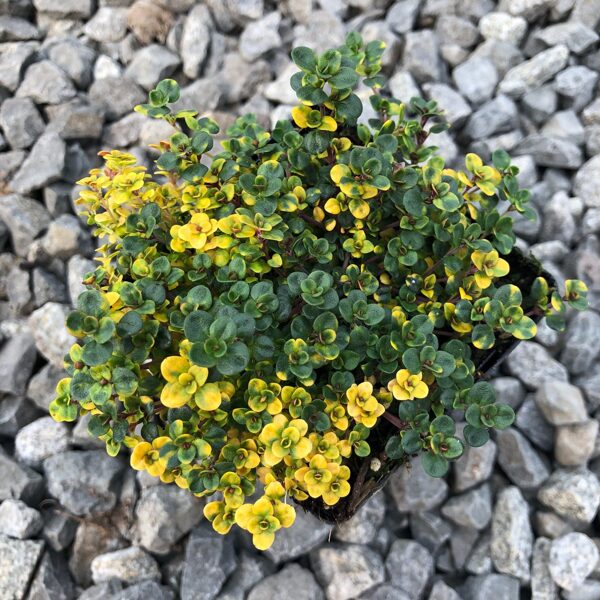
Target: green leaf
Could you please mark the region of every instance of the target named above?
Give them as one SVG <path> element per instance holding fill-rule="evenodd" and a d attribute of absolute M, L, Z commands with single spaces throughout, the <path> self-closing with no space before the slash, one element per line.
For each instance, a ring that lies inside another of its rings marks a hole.
<path fill-rule="evenodd" d="M 339 89 L 349 89 L 354 88 L 357 84 L 359 79 L 357 74 L 354 69 L 347 67 L 342 67 L 339 72 L 328 80 L 328 83 L 333 87 Z"/>
<path fill-rule="evenodd" d="M 186 338 L 192 342 L 195 342 L 204 340 L 207 334 L 209 328 L 212 322 L 212 318 L 209 314 L 203 311 L 194 311 L 185 317 L 184 326 L 184 331 Z"/>
<path fill-rule="evenodd" d="M 103 364 L 110 360 L 112 353 L 112 343 L 108 342 L 103 344 L 100 344 L 92 340 L 92 341 L 87 342 L 83 348 L 82 355 L 82 359 L 85 364 L 89 366 L 95 366 Z"/>
<path fill-rule="evenodd" d="M 452 436 L 455 431 L 455 424 L 452 418 L 446 415 L 442 415 L 437 417 L 431 422 L 430 427 L 430 431 L 435 434 L 436 433 L 442 433 L 446 436 Z"/>
<path fill-rule="evenodd" d="M 90 434 L 94 437 L 98 437 L 107 433 L 109 429 L 109 425 L 106 421 L 106 417 L 98 415 L 93 415 L 89 418 L 87 429 Z"/>
<path fill-rule="evenodd" d="M 422 442 L 419 433 L 415 430 L 410 429 L 402 433 L 402 447 L 404 451 L 408 454 L 413 454 L 419 451 L 422 447 Z"/>
<path fill-rule="evenodd" d="M 179 156 L 172 152 L 167 151 L 162 154 L 156 161 L 157 166 L 161 168 L 162 170 L 171 171 L 176 169 L 179 163 Z"/>
<path fill-rule="evenodd" d="M 385 451 L 387 456 L 392 460 L 397 460 L 401 458 L 405 455 L 404 451 L 402 447 L 402 443 L 401 439 L 399 435 L 393 435 L 387 442 L 385 446 Z"/>
<path fill-rule="evenodd" d="M 442 455 L 447 459 L 452 460 L 457 458 L 461 456 L 464 451 L 464 447 L 461 441 L 455 437 L 447 437 L 445 440 L 446 449 L 442 451 Z"/>
<path fill-rule="evenodd" d="M 479 349 L 486 350 L 492 348 L 495 343 L 495 336 L 492 327 L 486 324 L 477 324 L 472 331 L 472 342 L 475 347 Z"/>
<path fill-rule="evenodd" d="M 489 441 L 489 433 L 487 429 L 473 426 L 469 424 L 470 425 L 466 425 L 463 432 L 464 438 L 468 445 L 472 447 L 478 447 L 482 446 Z"/>
<path fill-rule="evenodd" d="M 77 307 L 83 314 L 100 317 L 108 307 L 106 302 L 98 291 L 94 290 L 86 290 L 80 294 L 77 300 Z"/>
<path fill-rule="evenodd" d="M 447 473 L 449 469 L 449 461 L 443 457 L 429 452 L 422 455 L 421 463 L 426 473 L 432 477 L 439 478 L 444 477 Z"/>
<path fill-rule="evenodd" d="M 317 65 L 317 59 L 313 50 L 307 47 L 300 46 L 293 49 L 291 53 L 291 58 L 296 65 L 303 70 L 309 72 L 314 72 Z"/>
<path fill-rule="evenodd" d="M 131 310 L 123 315 L 116 327 L 117 334 L 121 337 L 125 337 L 134 335 L 142 329 L 143 323 L 141 316 L 135 311 Z"/>
<path fill-rule="evenodd" d="M 354 452 L 356 455 L 363 458 L 370 455 L 371 450 L 369 445 L 365 440 L 360 440 L 355 442 L 353 446 Z"/>
<path fill-rule="evenodd" d="M 175 103 L 179 99 L 180 95 L 180 89 L 178 84 L 175 80 L 171 79 L 165 79 L 160 81 L 155 89 L 165 98 L 168 103 Z"/>
<path fill-rule="evenodd" d="M 235 375 L 243 371 L 249 363 L 249 352 L 247 346 L 241 342 L 234 342 L 228 349 L 227 353 L 222 357 L 217 360 L 216 367 L 221 374 L 226 376 Z"/>
<path fill-rule="evenodd" d="M 487 382 L 481 381 L 474 384 L 467 394 L 467 403 L 475 403 L 479 405 L 483 405 L 492 404 L 495 400 L 495 391 L 492 385 Z"/>
<path fill-rule="evenodd" d="M 500 403 L 495 405 L 497 409 L 497 412 L 493 420 L 495 428 L 500 429 L 505 429 L 509 427 L 513 423 L 515 418 L 515 414 L 513 408 L 509 405 Z"/>
<path fill-rule="evenodd" d="M 492 156 L 492 160 L 494 165 L 498 170 L 503 171 L 509 167 L 511 160 L 509 155 L 504 149 L 498 149 L 493 152 Z"/>

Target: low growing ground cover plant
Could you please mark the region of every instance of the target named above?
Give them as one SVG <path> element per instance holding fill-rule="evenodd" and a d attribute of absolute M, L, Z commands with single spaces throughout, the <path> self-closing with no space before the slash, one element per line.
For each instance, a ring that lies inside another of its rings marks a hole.
<path fill-rule="evenodd" d="M 562 293 L 541 277 L 522 290 L 511 280 L 509 256 L 515 243 L 511 213 L 531 215 L 528 192 L 518 189 L 516 168 L 504 151 L 495 152 L 491 165 L 468 153 L 463 170 L 448 169 L 426 139 L 446 128 L 434 103 L 414 98 L 408 105 L 383 94 L 380 59 L 385 45 L 350 34 L 343 47 L 317 55 L 309 48 L 296 48 L 291 55 L 299 70 L 290 81 L 301 103 L 269 133 L 251 116 L 240 117 L 217 147 L 218 124 L 192 110 L 171 111 L 180 91 L 172 79 L 161 82 L 138 111 L 176 126 L 177 132 L 159 145 L 155 172 L 151 174 L 130 155 L 119 151 L 101 152 L 105 164 L 81 181 L 88 222 L 103 241 L 98 251 L 98 268 L 84 279 L 87 285 L 66 325 L 78 339 L 65 360 L 69 376 L 61 381 L 50 410 L 55 419 L 69 421 L 90 413 L 89 432 L 105 441 L 109 455 L 131 448 L 131 465 L 201 496 L 218 495 L 205 506 L 205 514 L 219 533 L 227 533 L 234 524 L 248 531 L 259 549 L 269 548 L 278 529 L 292 525 L 295 513 L 289 499 L 335 505 L 350 494 L 355 475 L 349 466 L 359 456 L 376 472 L 379 457 L 371 457 L 370 435 L 384 421 L 397 428 L 385 447 L 385 458 L 400 461 L 420 453 L 425 471 L 442 477 L 467 444 L 477 447 L 487 441 L 490 429 L 508 427 L 515 417 L 510 406 L 496 403 L 491 384 L 477 380 L 474 356 L 508 340 L 533 338 L 540 316 L 556 329 L 564 327 L 566 306 L 585 309 L 586 285 L 571 279 Z M 371 103 L 379 116 L 366 125 L 357 123 L 363 107 L 354 90 L 359 85 L 372 88 Z M 453 416 L 463 410 L 467 425 L 459 438 Z"/>

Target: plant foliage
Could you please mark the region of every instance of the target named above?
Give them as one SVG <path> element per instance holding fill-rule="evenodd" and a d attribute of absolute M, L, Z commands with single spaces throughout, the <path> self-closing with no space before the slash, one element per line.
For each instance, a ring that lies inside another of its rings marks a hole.
<path fill-rule="evenodd" d="M 383 94 L 380 57 L 385 46 L 350 33 L 344 46 L 318 55 L 306 47 L 291 52 L 299 70 L 290 81 L 301 103 L 269 133 L 251 116 L 240 117 L 217 142 L 218 124 L 192 110 L 171 111 L 180 91 L 174 80 L 162 81 L 137 111 L 172 124 L 177 132 L 157 147 L 160 153 L 153 176 L 128 153 L 101 152 L 105 165 L 82 180 L 81 201 L 102 245 L 98 250 L 99 267 L 85 278 L 86 289 L 66 324 L 78 340 L 65 359 L 69 377 L 61 381 L 50 413 L 58 420 L 70 421 L 90 413 L 89 432 L 103 440 L 110 455 L 130 447 L 132 466 L 202 496 L 221 494 L 204 509 L 217 532 L 227 533 L 234 524 L 250 532 L 257 548 L 269 548 L 278 529 L 292 525 L 295 513 L 287 499 L 319 498 L 330 507 L 351 492 L 350 458 L 370 456 L 369 434 L 383 418 L 399 427 L 386 446 L 387 458 L 400 460 L 418 453 L 428 474 L 442 477 L 467 444 L 478 447 L 488 439 L 490 429 L 510 426 L 515 415 L 509 406 L 496 403 L 491 384 L 477 381 L 473 355 L 511 338 L 530 339 L 537 333 L 534 318 L 546 316 L 550 327 L 562 329 L 567 305 L 585 309 L 585 285 L 569 280 L 563 295 L 539 277 L 530 289 L 520 289 L 511 279 L 506 255 L 514 248 L 511 213 L 532 216 L 528 192 L 518 189 L 517 171 L 504 151 L 495 152 L 491 166 L 469 153 L 463 170 L 449 170 L 426 139 L 446 127 L 434 102 L 414 98 L 407 104 Z M 371 103 L 379 117 L 359 124 L 363 106 L 355 91 L 358 85 L 372 88 Z M 459 437 L 452 416 L 463 410 L 467 425 Z M 250 501 L 260 480 L 265 490 L 258 500 Z"/>

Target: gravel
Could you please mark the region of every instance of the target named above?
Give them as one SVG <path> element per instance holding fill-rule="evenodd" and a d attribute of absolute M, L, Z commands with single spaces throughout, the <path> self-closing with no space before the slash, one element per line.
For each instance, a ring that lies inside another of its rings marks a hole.
<path fill-rule="evenodd" d="M 0 358 L 0 598 L 110 600 L 198 598 L 273 600 L 289 588 L 299 600 L 386 599 L 487 600 L 491 597 L 580 600 L 600 597 L 594 543 L 600 536 L 596 515 L 600 503 L 598 423 L 600 400 L 600 103 L 598 97 L 600 66 L 600 4 L 587 0 L 426 0 L 210 0 L 200 3 L 189 0 L 0 0 L 0 182 Z M 130 112 L 162 77 L 174 77 L 183 88 L 177 110 L 192 107 L 227 126 L 235 115 L 250 108 L 265 124 L 287 116 L 296 99 L 287 86 L 295 70 L 288 57 L 291 45 L 308 45 L 319 50 L 341 42 L 349 29 L 359 29 L 367 40 L 384 39 L 387 45 L 383 60 L 390 93 L 405 103 L 419 94 L 440 103 L 452 128 L 430 140 L 441 148 L 450 167 L 459 167 L 463 153 L 474 150 L 487 159 L 496 147 L 508 150 L 521 170 L 519 181 L 531 190 L 538 223 L 515 217 L 519 246 L 530 249 L 558 279 L 584 277 L 593 311 L 568 314 L 569 327 L 564 335 L 539 326 L 537 339 L 521 343 L 491 378 L 499 400 L 517 412 L 515 427 L 496 434 L 486 446 L 468 449 L 443 480 L 426 477 L 417 461 L 393 474 L 388 486 L 365 504 L 351 521 L 331 527 L 299 509 L 296 526 L 279 532 L 274 548 L 261 554 L 250 548 L 246 535 L 224 538 L 213 533 L 202 517 L 202 502 L 185 491 L 133 475 L 123 461 L 106 458 L 102 443 L 88 437 L 86 416 L 73 426 L 54 422 L 45 414 L 63 370 L 63 357 L 72 342 L 62 323 L 94 265 L 92 237 L 74 202 L 77 180 L 98 163 L 97 152 L 111 147 L 131 150 L 149 165 L 155 156 L 143 147 L 171 134 L 169 126 Z"/>

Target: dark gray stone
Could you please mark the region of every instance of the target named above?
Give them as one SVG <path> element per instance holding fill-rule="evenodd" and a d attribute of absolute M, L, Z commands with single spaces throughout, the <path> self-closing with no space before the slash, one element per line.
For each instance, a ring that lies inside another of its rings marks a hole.
<path fill-rule="evenodd" d="M 394 3 L 386 14 L 386 21 L 393 31 L 399 34 L 404 34 L 410 32 L 414 25 L 419 13 L 420 8 L 422 3 L 418 0 L 401 0 Z"/>
<path fill-rule="evenodd" d="M 37 354 L 33 338 L 28 334 L 24 333 L 15 336 L 8 340 L 2 347 L 0 351 L 0 392 L 21 395 L 25 393 L 26 386 L 34 365 Z"/>
<path fill-rule="evenodd" d="M 46 551 L 43 556 L 36 573 L 31 584 L 27 600 L 72 600 L 75 596 L 75 588 L 71 577 L 69 573 L 67 564 L 63 556 L 51 551 Z"/>
<path fill-rule="evenodd" d="M 4 135 L 8 143 L 12 149 L 24 149 L 30 147 L 44 131 L 45 124 L 39 112 L 33 102 L 28 98 L 19 99 L 17 98 L 9 98 L 3 102 L 0 108 L 0 124 Z"/>
<path fill-rule="evenodd" d="M 107 600 L 147 600 L 150 598 L 153 600 L 174 600 L 174 594 L 172 590 L 166 586 L 159 585 L 157 582 L 151 581 L 145 581 L 131 586 L 108 597 Z"/>
<path fill-rule="evenodd" d="M 452 527 L 442 518 L 438 514 L 431 512 L 411 513 L 409 520 L 411 535 L 414 539 L 434 554 L 439 550 L 441 546 L 447 542 L 452 534 Z"/>
<path fill-rule="evenodd" d="M 465 600 L 489 600 L 489 598 L 495 598 L 505 600 L 519 600 L 520 596 L 520 589 L 519 580 L 512 576 L 497 574 L 492 574 L 469 577 L 462 590 Z"/>
<path fill-rule="evenodd" d="M 532 395 L 531 394 L 521 407 L 517 413 L 515 423 L 518 429 L 535 445 L 539 448 L 545 451 L 551 451 L 554 443 L 554 429 L 548 422 L 538 408 Z"/>
<path fill-rule="evenodd" d="M 268 558 L 277 564 L 295 559 L 309 552 L 320 544 L 328 537 L 331 530 L 331 526 L 319 520 L 311 514 L 302 510 L 297 510 L 295 522 L 293 526 L 278 531 L 274 543 L 265 553 Z"/>
<path fill-rule="evenodd" d="M 423 597 L 433 575 L 434 569 L 433 558 L 427 549 L 420 544 L 411 540 L 398 539 L 393 543 L 387 556 L 385 564 L 391 583 L 406 592 L 412 598 L 417 600 Z"/>
<path fill-rule="evenodd" d="M 515 103 L 508 97 L 504 95 L 498 95 L 497 97 L 482 105 L 468 120 L 465 130 L 465 134 L 469 139 L 476 140 L 487 138 L 493 135 L 513 130 L 516 126 L 518 122 L 518 112 Z"/>
<path fill-rule="evenodd" d="M 405 37 L 405 45 L 403 57 L 403 66 L 412 74 L 416 81 L 420 83 L 428 81 L 440 81 L 442 74 L 442 63 L 439 56 L 438 39 L 432 31 L 428 30 L 422 30 L 408 32 Z"/>
<path fill-rule="evenodd" d="M 323 592 L 317 583 L 312 573 L 296 563 L 292 563 L 287 565 L 279 572 L 264 579 L 253 588 L 248 595 L 248 600 L 279 600 L 282 589 L 293 590 L 294 600 L 323 600 L 324 596 Z"/>
<path fill-rule="evenodd" d="M 561 362 L 575 375 L 581 375 L 589 371 L 590 368 L 600 353 L 600 315 L 593 311 L 586 311 L 588 312 L 578 313 L 569 321 L 569 326 L 566 333 L 564 346 L 561 356 Z"/>
<path fill-rule="evenodd" d="M 186 18 L 182 34 L 180 49 L 180 53 L 183 63 L 183 70 L 185 74 L 192 79 L 197 78 L 201 73 L 202 67 L 208 53 L 211 36 L 212 24 L 210 13 L 207 7 L 199 4 L 191 11 Z"/>
<path fill-rule="evenodd" d="M 455 68 L 452 75 L 454 81 L 461 94 L 469 100 L 472 104 L 479 105 L 489 100 L 492 96 L 498 82 L 498 74 L 495 66 L 489 59 L 476 57 L 472 57 Z"/>
<path fill-rule="evenodd" d="M 111 457 L 100 451 L 69 451 L 46 458 L 43 464 L 49 493 L 59 501 L 63 506 L 74 514 L 80 516 L 105 513 L 113 509 L 117 501 L 120 484 L 120 479 L 124 464 L 119 460 Z"/>
<path fill-rule="evenodd" d="M 68 302 L 67 290 L 62 280 L 51 272 L 37 266 L 33 271 L 32 277 L 33 291 L 36 307 L 41 306 L 47 302 L 55 302 L 64 303 Z"/>
<path fill-rule="evenodd" d="M 492 514 L 492 503 L 491 491 L 489 485 L 485 484 L 484 485 L 460 495 L 452 497 L 441 507 L 441 514 L 457 525 L 481 530 L 487 527 L 490 521 Z"/>
<path fill-rule="evenodd" d="M 92 81 L 93 64 L 96 58 L 96 52 L 88 46 L 73 38 L 60 40 L 50 46 L 48 53 L 50 60 L 66 72 L 67 74 L 79 88 L 86 89 Z"/>
<path fill-rule="evenodd" d="M 598 73 L 582 65 L 578 65 L 569 67 L 557 75 L 554 82 L 554 88 L 563 99 L 567 106 L 578 112 L 585 107 L 593 98 L 595 87 L 599 77 Z"/>
<path fill-rule="evenodd" d="M 39 414 L 39 412 L 32 402 L 26 398 L 18 396 L 12 396 L 10 395 L 3 398 L 0 403 L 0 435 L 14 437 L 20 429 L 33 421 Z"/>
<path fill-rule="evenodd" d="M 515 410 L 519 408 L 525 399 L 526 393 L 525 388 L 519 380 L 513 377 L 503 376 L 492 379 L 491 383 L 496 393 L 496 400 L 497 402 L 510 405 Z"/>
<path fill-rule="evenodd" d="M 68 101 L 76 95 L 76 89 L 72 82 L 63 70 L 47 59 L 33 64 L 27 68 L 24 78 L 16 93 L 16 97 L 30 97 L 36 104 L 59 104 Z"/>
<path fill-rule="evenodd" d="M 531 134 L 521 141 L 514 150 L 515 154 L 519 155 L 526 154 L 532 155 L 538 165 L 550 167 L 557 167 L 569 169 L 577 169 L 583 162 L 583 157 L 580 148 L 572 142 L 563 138 L 541 134 Z"/>
<path fill-rule="evenodd" d="M 55 421 L 49 416 L 44 416 L 21 428 L 15 439 L 15 451 L 17 457 L 21 462 L 38 469 L 46 458 L 66 451 L 70 445 L 70 431 L 67 424 Z"/>
<path fill-rule="evenodd" d="M 77 522 L 72 518 L 62 512 L 52 512 L 47 516 L 44 524 L 42 533 L 45 540 L 50 547 L 57 552 L 64 550 L 71 544 L 75 535 L 77 528 Z"/>
<path fill-rule="evenodd" d="M 21 194 L 25 194 L 43 187 L 60 179 L 65 166 L 66 152 L 65 143 L 57 133 L 47 131 L 36 142 L 27 158 L 12 179 L 10 185 L 12 190 Z"/>
<path fill-rule="evenodd" d="M 256 587 L 260 592 L 253 592 L 260 598 L 262 593 L 268 594 L 282 588 L 271 586 L 264 586 L 260 583 L 269 579 L 274 570 L 273 564 L 265 558 L 255 553 L 243 551 L 238 557 L 238 565 L 219 593 L 218 600 L 245 600 L 247 594 L 252 588 Z M 291 567 L 297 566 L 293 563 L 287 567 L 287 577 L 293 578 L 296 569 Z M 297 581 L 300 585 L 304 573 L 300 573 Z M 301 586 L 294 584 L 289 589 L 301 589 Z M 310 589 L 310 585 L 306 579 L 303 583 Z"/>
<path fill-rule="evenodd" d="M 566 368 L 553 358 L 544 347 L 534 342 L 528 341 L 523 341 L 510 353 L 506 360 L 506 364 L 510 373 L 521 380 L 524 385 L 529 389 L 537 389 L 545 382 L 549 380 L 556 380 L 564 382 L 568 381 L 568 374 Z"/>
<path fill-rule="evenodd" d="M 233 543 L 233 539 L 229 536 L 223 536 L 214 531 L 209 523 L 205 522 L 192 531 L 186 545 L 186 552 L 181 584 L 181 600 L 212 600 L 216 596 L 226 580 L 236 567 L 236 558 Z"/>
<path fill-rule="evenodd" d="M 4 453 L 0 451 L 0 500 L 5 500 L 10 498 L 22 500 L 29 504 L 35 504 L 39 499 L 44 488 L 44 480 L 38 473 L 27 467 L 18 463 Z"/>
<path fill-rule="evenodd" d="M 390 477 L 389 489 L 399 512 L 414 512 L 431 510 L 442 504 L 448 494 L 448 486 L 445 480 L 433 478 L 427 475 L 421 465 L 420 460 L 416 457 L 408 467 L 401 467 Z"/>
<path fill-rule="evenodd" d="M 198 524 L 202 517 L 202 503 L 186 490 L 171 486 L 160 485 L 142 490 L 136 509 L 136 535 L 141 545 L 154 554 L 163 555 L 168 553 L 173 545 L 194 527 Z"/>
<path fill-rule="evenodd" d="M 130 78 L 147 90 L 154 88 L 159 81 L 170 76 L 180 64 L 180 59 L 176 54 L 158 44 L 153 44 L 143 48 L 137 52 L 125 71 L 125 76 Z"/>
<path fill-rule="evenodd" d="M 142 89 L 132 80 L 124 77 L 109 77 L 97 80 L 90 86 L 89 93 L 89 102 L 101 109 L 109 120 L 115 120 L 130 112 L 134 106 L 146 100 L 146 95 Z"/>
<path fill-rule="evenodd" d="M 498 463 L 510 480 L 522 489 L 533 489 L 539 487 L 548 477 L 549 471 L 539 454 L 519 431 L 513 428 L 496 432 L 496 439 L 498 446 Z"/>
<path fill-rule="evenodd" d="M 14 43 L 3 43 L 0 52 L 0 84 L 8 90 L 14 92 L 20 84 L 23 70 L 29 65 L 39 47 L 39 42 L 14 42 Z"/>
<path fill-rule="evenodd" d="M 336 540 L 351 543 L 359 543 L 366 544 L 372 542 L 376 537 L 385 516 L 385 498 L 383 493 L 378 493 L 370 498 L 359 510 L 356 515 L 349 520 L 337 526 L 334 531 L 333 536 Z"/>
<path fill-rule="evenodd" d="M 30 198 L 16 194 L 9 194 L 0 197 L 0 218 L 7 226 L 10 232 L 12 243 L 16 254 L 22 256 L 26 255 L 28 247 L 35 238 L 47 227 L 50 222 L 50 217 L 43 205 Z"/>

